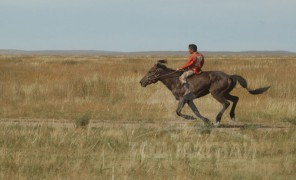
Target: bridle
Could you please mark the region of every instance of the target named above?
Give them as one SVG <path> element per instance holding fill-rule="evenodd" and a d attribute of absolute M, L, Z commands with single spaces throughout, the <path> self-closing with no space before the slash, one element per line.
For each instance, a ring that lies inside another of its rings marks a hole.
<path fill-rule="evenodd" d="M 178 75 L 174 76 L 170 76 L 176 73 L 181 72 L 179 71 L 175 71 L 167 74 L 161 75 L 157 74 L 159 70 L 158 69 L 154 72 L 155 73 L 147 77 L 148 82 L 156 83 L 157 81 L 157 80 L 161 79 L 165 79 L 170 78 L 178 77 Z"/>

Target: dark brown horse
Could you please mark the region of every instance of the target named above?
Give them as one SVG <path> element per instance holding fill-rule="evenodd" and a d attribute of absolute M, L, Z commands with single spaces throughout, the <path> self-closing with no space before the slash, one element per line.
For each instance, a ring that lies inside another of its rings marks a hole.
<path fill-rule="evenodd" d="M 230 113 L 231 120 L 235 120 L 235 109 L 238 102 L 239 98 L 230 94 L 230 93 L 235 87 L 237 82 L 244 88 L 246 88 L 250 94 L 254 95 L 261 94 L 268 90 L 271 86 L 253 90 L 249 89 L 246 80 L 242 77 L 238 75 L 229 75 L 223 72 L 219 71 L 210 71 L 204 72 L 199 75 L 195 75 L 188 79 L 188 82 L 190 89 L 194 96 L 194 98 L 189 100 L 183 97 L 185 91 L 179 80 L 179 76 L 183 73 L 169 68 L 165 64 L 168 62 L 165 60 L 159 60 L 148 72 L 142 79 L 140 82 L 141 86 L 145 87 L 150 84 L 160 81 L 172 92 L 175 97 L 179 102 L 178 107 L 176 111 L 177 115 L 189 120 L 196 119 L 192 116 L 187 115 L 180 113 L 185 104 L 187 103 L 196 116 L 200 118 L 206 125 L 211 123 L 208 119 L 201 115 L 193 101 L 193 99 L 199 98 L 206 95 L 210 93 L 215 99 L 223 105 L 222 110 L 217 114 L 216 121 L 219 125 L 223 114 L 226 110 L 230 104 L 230 100 L 233 104 Z"/>

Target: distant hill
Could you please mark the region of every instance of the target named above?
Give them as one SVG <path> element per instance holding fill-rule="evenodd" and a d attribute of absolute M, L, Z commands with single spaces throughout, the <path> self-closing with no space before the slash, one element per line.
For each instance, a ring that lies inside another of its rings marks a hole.
<path fill-rule="evenodd" d="M 118 52 L 108 51 L 90 50 L 47 50 L 33 51 L 15 50 L 10 50 L 12 49 L 6 50 L 1 50 L 0 48 L 0 54 L 20 55 L 120 55 L 124 53 Z"/>
<path fill-rule="evenodd" d="M 11 55 L 92 55 L 107 56 L 111 55 L 120 56 L 179 56 L 188 55 L 188 51 L 154 51 L 134 52 L 123 52 L 111 51 L 89 50 L 50 50 L 32 51 L 16 50 L 12 49 L 4 50 L 6 49 L 1 50 L 0 48 L 0 54 Z M 296 56 L 296 52 L 282 51 L 242 51 L 238 52 L 224 51 L 201 51 L 206 55 L 250 55 L 261 56 L 259 55 L 270 56 L 279 55 L 284 56 L 282 55 L 289 56 Z"/>
<path fill-rule="evenodd" d="M 272 56 L 276 55 L 283 56 L 283 55 L 288 56 L 296 56 L 296 52 L 282 51 L 242 51 L 238 52 L 224 51 L 200 51 L 205 55 L 253 55 L 258 56 L 262 55 L 267 56 Z M 138 55 L 161 55 L 172 56 L 176 56 L 181 55 L 179 56 L 188 55 L 188 52 L 186 51 L 148 51 L 146 52 L 133 52 L 127 53 L 125 54 Z"/>

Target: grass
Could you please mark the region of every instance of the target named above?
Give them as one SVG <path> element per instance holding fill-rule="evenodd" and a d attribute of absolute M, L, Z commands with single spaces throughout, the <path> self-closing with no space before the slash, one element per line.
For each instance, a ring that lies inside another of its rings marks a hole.
<path fill-rule="evenodd" d="M 231 130 L 227 132 L 217 129 L 212 130 L 211 134 L 197 133 L 195 129 L 184 128 L 177 130 L 154 128 L 110 127 L 92 128 L 88 130 L 79 129 L 54 128 L 47 126 L 38 125 L 34 127 L 28 126 L 11 125 L 0 127 L 1 156 L 0 173 L 1 179 L 16 179 L 20 178 L 31 179 L 110 179 L 114 178 L 133 179 L 257 179 L 291 179 L 295 178 L 296 158 L 296 145 L 295 141 L 296 131 L 272 131 L 266 132 L 261 130 L 255 131 L 245 131 L 239 132 Z"/>
<path fill-rule="evenodd" d="M 79 56 L 20 56 L 0 55 L 0 179 L 163 179 L 294 179 L 296 166 L 296 133 L 295 128 L 296 106 L 296 73 L 296 56 L 206 56 L 205 70 L 220 70 L 230 74 L 240 74 L 248 80 L 251 88 L 273 85 L 271 89 L 265 94 L 258 96 L 249 95 L 245 89 L 238 87 L 231 93 L 240 97 L 236 112 L 237 122 L 248 124 L 241 128 L 219 128 L 211 129 L 201 126 L 201 121 L 186 121 L 177 117 L 175 111 L 177 104 L 170 92 L 160 83 L 143 88 L 139 84 L 140 79 L 157 60 L 167 58 L 171 67 L 176 68 L 183 64 L 187 57 L 175 57 Z M 210 95 L 195 101 L 201 113 L 213 121 L 222 107 Z M 83 128 L 75 128 L 71 126 L 51 125 L 50 120 L 57 123 L 66 121 Z M 222 118 L 222 123 L 229 123 L 229 108 Z M 289 128 L 261 128 L 260 124 L 271 126 L 284 126 Z M 183 112 L 192 114 L 186 105 Z M 13 123 L 16 118 L 20 123 Z M 31 123 L 32 118 L 37 123 Z"/>
<path fill-rule="evenodd" d="M 287 121 L 292 124 L 295 125 L 296 125 L 296 117 L 291 117 L 293 118 L 288 118 Z"/>

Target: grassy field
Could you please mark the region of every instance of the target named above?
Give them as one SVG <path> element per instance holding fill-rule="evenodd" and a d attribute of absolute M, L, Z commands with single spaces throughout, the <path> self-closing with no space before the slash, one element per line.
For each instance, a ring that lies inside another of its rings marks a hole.
<path fill-rule="evenodd" d="M 18 56 L 0 55 L 0 179 L 196 179 L 294 179 L 296 175 L 296 82 L 296 57 L 288 56 L 207 56 L 204 70 L 220 70 L 230 74 L 239 74 L 247 79 L 251 88 L 273 85 L 271 89 L 265 94 L 258 96 L 250 96 L 246 90 L 238 86 L 232 93 L 240 97 L 236 115 L 241 128 L 226 128 L 204 129 L 200 120 L 188 121 L 178 118 L 175 114 L 177 102 L 168 90 L 160 83 L 143 88 L 139 85 L 139 81 L 150 67 L 159 59 L 168 58 L 170 67 L 177 68 L 185 62 L 188 57 L 165 57 L 147 56 L 143 57 L 113 56 Z M 222 106 L 209 95 L 195 101 L 202 114 L 213 121 Z M 90 119 L 90 126 L 83 128 L 74 128 L 73 123 L 84 119 Z M 222 119 L 222 124 L 231 125 L 228 109 Z M 185 106 L 184 111 L 191 114 L 189 108 Z"/>

